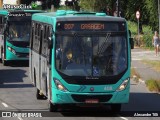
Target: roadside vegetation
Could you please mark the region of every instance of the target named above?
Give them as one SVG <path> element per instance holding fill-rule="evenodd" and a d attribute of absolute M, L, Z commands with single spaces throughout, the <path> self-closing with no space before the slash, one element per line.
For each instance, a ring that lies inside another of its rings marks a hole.
<path fill-rule="evenodd" d="M 159 94 L 160 90 L 160 79 L 158 80 L 152 79 L 150 79 L 146 81 L 146 85 L 150 91 L 158 92 Z M 150 61 L 152 60 L 142 60 L 143 63 L 148 65 L 152 67 L 151 68 L 158 72 L 160 72 L 160 62 L 155 60 Z"/>
<path fill-rule="evenodd" d="M 142 60 L 143 63 L 151 66 L 155 71 L 160 72 L 160 61 L 152 60 L 153 61 L 149 60 Z"/>
<path fill-rule="evenodd" d="M 146 81 L 146 85 L 150 91 L 154 92 L 158 92 L 159 94 L 160 90 L 160 80 L 150 79 Z"/>
<path fill-rule="evenodd" d="M 136 22 L 134 22 L 128 21 L 128 25 L 129 29 L 131 32 L 132 36 L 134 39 L 134 44 L 135 46 L 139 46 L 146 49 L 149 49 L 153 50 L 152 40 L 153 32 L 151 28 L 152 27 L 150 27 L 146 25 L 142 25 L 143 30 L 143 34 L 142 32 L 138 38 L 137 28 L 138 26 Z"/>
<path fill-rule="evenodd" d="M 148 80 L 145 82 L 145 83 L 147 87 L 149 90 L 149 91 L 154 92 L 160 93 L 160 79 L 158 80 L 152 79 L 152 78 Z M 131 78 L 133 78 L 133 79 L 137 84 L 141 78 L 140 74 L 134 69 L 136 68 L 132 68 L 131 71 Z"/>
<path fill-rule="evenodd" d="M 133 80 L 137 83 L 138 83 L 140 78 L 141 78 L 140 74 L 134 69 L 136 68 L 131 68 L 131 78 L 133 78 Z"/>

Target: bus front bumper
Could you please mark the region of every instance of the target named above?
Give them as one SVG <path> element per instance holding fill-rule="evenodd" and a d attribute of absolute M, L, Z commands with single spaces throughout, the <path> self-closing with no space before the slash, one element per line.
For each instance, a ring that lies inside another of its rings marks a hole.
<path fill-rule="evenodd" d="M 7 49 L 7 53 L 6 60 L 29 60 L 29 53 L 18 52 L 14 53 L 8 50 Z"/>
<path fill-rule="evenodd" d="M 128 103 L 129 99 L 129 88 L 124 89 L 126 90 L 121 91 L 117 91 L 109 93 L 79 93 L 69 92 L 65 92 L 58 90 L 54 88 L 51 89 L 55 92 L 52 92 L 52 98 L 51 102 L 55 104 L 76 104 L 81 103 L 79 104 L 89 103 L 106 104 L 115 104 Z"/>

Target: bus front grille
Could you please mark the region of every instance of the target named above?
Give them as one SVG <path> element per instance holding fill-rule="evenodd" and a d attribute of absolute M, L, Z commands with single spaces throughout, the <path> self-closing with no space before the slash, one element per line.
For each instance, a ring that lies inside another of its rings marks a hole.
<path fill-rule="evenodd" d="M 24 53 L 16 52 L 16 56 L 21 58 L 22 57 L 28 58 L 29 57 L 29 53 Z"/>
<path fill-rule="evenodd" d="M 100 102 L 108 102 L 112 97 L 112 95 L 77 95 L 73 94 L 71 95 L 73 99 L 77 102 L 84 102 L 88 99 L 92 99 L 90 100 L 94 99 L 93 100 L 95 99 L 99 101 Z"/>

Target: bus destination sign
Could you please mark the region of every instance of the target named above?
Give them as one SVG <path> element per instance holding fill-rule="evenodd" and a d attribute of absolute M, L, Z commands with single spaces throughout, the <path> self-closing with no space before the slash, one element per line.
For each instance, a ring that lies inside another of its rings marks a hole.
<path fill-rule="evenodd" d="M 125 24 L 121 22 L 115 23 L 111 22 L 113 23 L 99 22 L 66 22 L 68 23 L 64 22 L 59 22 L 57 25 L 57 30 L 59 31 L 63 30 L 61 31 L 75 31 L 73 30 L 78 31 L 111 31 L 116 32 L 121 31 L 125 31 Z"/>
<path fill-rule="evenodd" d="M 8 16 L 11 17 L 31 17 L 33 15 L 30 13 L 22 13 L 24 12 L 20 13 L 15 12 L 13 13 L 9 13 Z"/>
<path fill-rule="evenodd" d="M 84 30 L 104 30 L 105 28 L 105 24 L 102 24 L 98 23 L 100 24 L 96 23 L 90 23 L 86 24 L 81 24 L 79 25 L 79 29 Z M 68 23 L 64 24 L 64 29 L 66 30 L 70 30 L 74 29 L 74 28 L 76 24 L 66 24 Z"/>

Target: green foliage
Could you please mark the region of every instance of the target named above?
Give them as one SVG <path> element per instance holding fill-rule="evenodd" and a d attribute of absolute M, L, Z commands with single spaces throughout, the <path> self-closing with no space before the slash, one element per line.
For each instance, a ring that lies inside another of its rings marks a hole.
<path fill-rule="evenodd" d="M 50 3 L 53 4 L 55 8 L 58 8 L 60 4 L 60 0 L 47 0 L 52 2 Z"/>
<path fill-rule="evenodd" d="M 131 32 L 132 36 L 138 35 L 137 34 L 137 24 L 134 22 L 129 21 L 127 22 L 128 24 L 128 28 Z"/>
<path fill-rule="evenodd" d="M 151 80 L 147 80 L 146 83 L 147 86 L 150 91 L 153 91 L 160 92 L 160 82 L 158 80 L 150 79 Z"/>
<path fill-rule="evenodd" d="M 140 23 L 143 25 L 149 25 L 152 29 L 153 30 L 158 30 L 158 5 L 157 1 L 159 0 L 127 0 L 119 0 L 120 4 L 120 10 L 125 18 L 128 20 L 136 22 L 137 21 L 136 16 L 136 11 L 138 11 L 139 10 L 141 15 L 140 19 Z M 113 15 L 113 13 L 116 9 L 116 0 L 79 0 L 79 4 L 81 8 L 82 9 L 86 11 L 103 11 L 101 10 L 107 7 L 105 6 L 109 6 L 111 12 Z"/>
<path fill-rule="evenodd" d="M 152 27 L 152 30 L 158 30 L 158 0 L 145 0 L 144 3 L 145 1 L 145 6 L 144 7 L 146 8 L 147 14 L 146 16 L 150 19 L 148 21 L 150 22 L 148 22 L 151 27 Z"/>
<path fill-rule="evenodd" d="M 144 33 L 143 38 L 144 47 L 152 49 L 153 48 L 152 41 L 153 35 L 151 34 L 145 34 Z"/>
<path fill-rule="evenodd" d="M 143 34 L 140 35 L 140 40 L 139 38 L 140 44 L 140 46 L 142 46 L 146 48 L 152 49 L 153 48 L 152 41 L 153 33 L 151 29 L 152 28 L 146 25 L 141 26 L 143 27 Z M 134 38 L 135 44 L 136 45 L 138 45 L 138 34 L 137 36 L 138 32 L 137 34 L 137 28 L 138 26 L 136 22 L 134 22 L 128 21 L 128 26 L 130 31 L 131 30 L 132 37 Z"/>
<path fill-rule="evenodd" d="M 42 7 L 38 5 L 34 2 L 31 3 L 32 9 L 37 10 L 41 10 L 42 8 Z"/>
<path fill-rule="evenodd" d="M 32 4 L 30 3 L 34 0 L 21 0 L 21 4 L 26 4 L 27 5 Z"/>
<path fill-rule="evenodd" d="M 79 5 L 80 6 L 82 10 L 87 11 L 100 11 L 104 8 L 106 7 L 107 3 L 110 3 L 107 1 L 111 1 L 109 0 L 80 0 Z"/>

